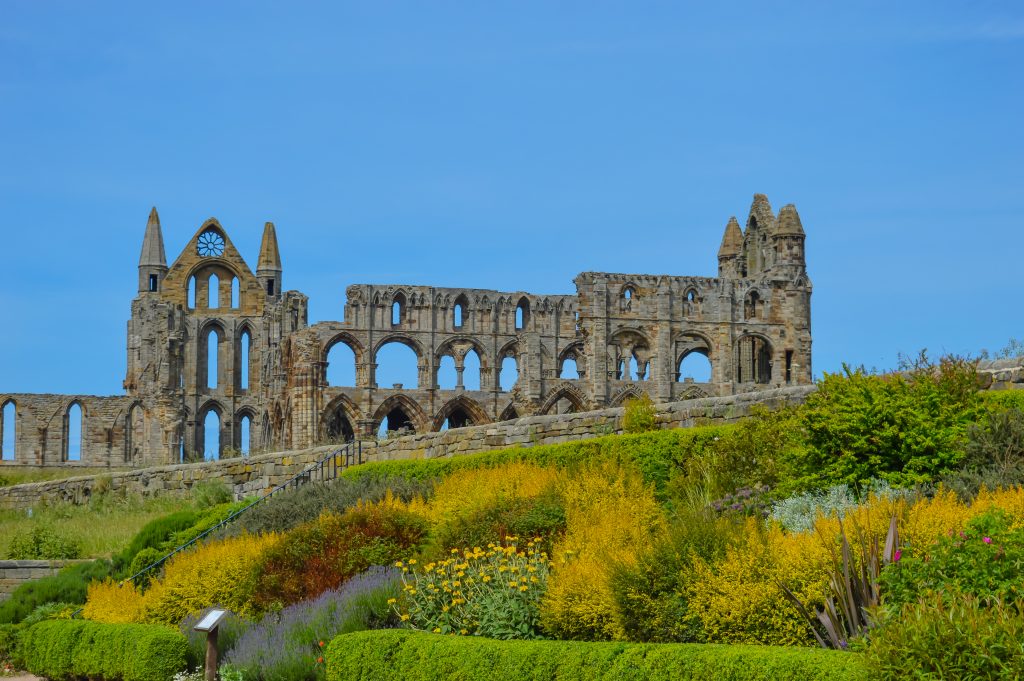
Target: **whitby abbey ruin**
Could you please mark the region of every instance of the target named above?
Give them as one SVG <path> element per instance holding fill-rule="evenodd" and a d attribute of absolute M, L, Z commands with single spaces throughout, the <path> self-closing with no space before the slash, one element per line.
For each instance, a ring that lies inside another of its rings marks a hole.
<path fill-rule="evenodd" d="M 267 222 L 254 272 L 215 218 L 202 224 L 174 262 L 168 266 L 159 218 L 154 208 L 146 225 L 138 271 L 138 289 L 128 324 L 125 394 L 110 397 L 0 393 L 0 461 L 4 465 L 150 466 L 200 458 L 206 454 L 286 450 L 377 435 L 382 431 L 423 433 L 537 415 L 575 412 L 617 405 L 642 393 L 661 403 L 811 383 L 810 284 L 806 271 L 803 227 L 794 205 L 774 213 L 765 195 L 757 194 L 744 224 L 730 218 L 719 249 L 717 277 L 582 272 L 574 279 L 576 294 L 554 295 L 398 284 L 348 286 L 343 320 L 308 324 L 306 295 L 286 289 L 276 229 Z M 395 342 L 416 354 L 415 385 L 380 385 L 377 380 L 379 351 Z M 330 362 L 354 362 L 353 385 L 331 385 L 327 375 Z M 694 381 L 683 368 L 695 358 L 710 366 L 707 380 Z M 455 385 L 440 385 L 439 372 L 454 365 Z M 502 369 L 514 368 L 515 381 L 502 386 Z"/>

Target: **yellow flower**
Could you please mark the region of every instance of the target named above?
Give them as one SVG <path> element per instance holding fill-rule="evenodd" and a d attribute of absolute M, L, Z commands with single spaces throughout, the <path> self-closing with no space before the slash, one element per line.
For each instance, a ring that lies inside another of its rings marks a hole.
<path fill-rule="evenodd" d="M 528 590 L 528 587 L 526 586 L 522 586 L 518 589 L 522 592 L 524 592 Z"/>
<path fill-rule="evenodd" d="M 394 604 L 398 601 L 394 598 L 390 598 L 386 601 L 389 605 Z"/>
<path fill-rule="evenodd" d="M 402 616 L 401 614 L 401 620 L 404 621 L 408 621 L 410 618 L 411 617 L 407 614 L 403 614 Z"/>
<path fill-rule="evenodd" d="M 415 558 L 411 559 L 409 559 L 408 564 L 411 565 L 415 565 L 417 562 Z"/>
<path fill-rule="evenodd" d="M 434 628 L 433 633 L 441 633 L 441 629 L 439 628 Z"/>

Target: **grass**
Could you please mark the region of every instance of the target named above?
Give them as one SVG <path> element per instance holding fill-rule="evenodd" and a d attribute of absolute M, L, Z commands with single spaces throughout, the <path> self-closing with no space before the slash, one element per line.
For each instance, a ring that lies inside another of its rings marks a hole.
<path fill-rule="evenodd" d="M 191 499 L 165 496 L 145 499 L 138 495 L 125 497 L 110 494 L 94 497 L 87 505 L 59 504 L 37 506 L 29 512 L 22 510 L 0 510 L 0 559 L 6 558 L 9 543 L 14 535 L 45 525 L 64 535 L 77 539 L 82 544 L 83 558 L 110 557 L 123 548 L 140 529 L 151 520 L 174 511 L 195 507 L 195 502 Z"/>

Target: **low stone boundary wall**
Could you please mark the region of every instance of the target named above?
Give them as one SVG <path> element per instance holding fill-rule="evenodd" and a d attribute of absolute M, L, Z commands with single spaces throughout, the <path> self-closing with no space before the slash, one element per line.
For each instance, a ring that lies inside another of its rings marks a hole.
<path fill-rule="evenodd" d="M 9 560 L 0 560 L 0 602 L 6 600 L 18 586 L 25 582 L 53 575 L 66 566 L 81 561 Z"/>

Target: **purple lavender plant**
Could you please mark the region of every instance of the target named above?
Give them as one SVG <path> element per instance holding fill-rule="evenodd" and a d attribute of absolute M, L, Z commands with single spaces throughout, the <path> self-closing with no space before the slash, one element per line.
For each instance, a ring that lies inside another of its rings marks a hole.
<path fill-rule="evenodd" d="M 271 613 L 249 628 L 223 658 L 223 667 L 241 671 L 247 681 L 315 681 L 325 679 L 323 648 L 332 638 L 340 634 L 375 628 L 384 628 L 394 624 L 387 601 L 400 593 L 400 573 L 396 568 L 373 567 L 334 590 L 327 591 L 315 599 L 294 604 L 277 613 Z"/>

